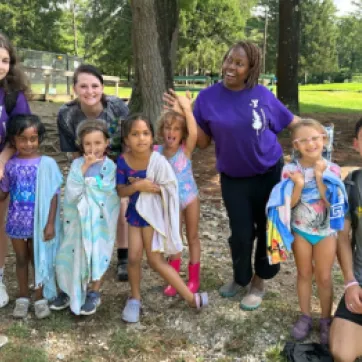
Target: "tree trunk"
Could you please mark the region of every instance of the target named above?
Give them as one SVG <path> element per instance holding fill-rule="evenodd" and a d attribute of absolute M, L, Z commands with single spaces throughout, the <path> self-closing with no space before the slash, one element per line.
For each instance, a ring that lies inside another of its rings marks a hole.
<path fill-rule="evenodd" d="M 132 18 L 132 40 L 135 72 L 133 89 L 131 99 L 129 105 L 131 112 L 143 112 L 154 124 L 159 116 L 162 109 L 162 93 L 173 86 L 172 47 L 172 43 L 175 42 L 175 32 L 177 32 L 179 7 L 178 1 L 160 0 L 131 0 Z"/>
<path fill-rule="evenodd" d="M 278 98 L 294 113 L 299 114 L 298 78 L 299 39 L 300 37 L 300 0 L 280 0 L 279 5 L 279 49 L 277 75 L 278 76 L 277 91 Z"/>

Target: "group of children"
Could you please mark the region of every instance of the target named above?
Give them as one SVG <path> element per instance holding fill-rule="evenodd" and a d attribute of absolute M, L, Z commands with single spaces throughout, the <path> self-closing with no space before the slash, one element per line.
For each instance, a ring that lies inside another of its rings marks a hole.
<path fill-rule="evenodd" d="M 144 115 L 129 116 L 122 124 L 122 136 L 126 151 L 119 156 L 116 164 L 106 156 L 109 139 L 106 123 L 101 119 L 82 122 L 77 130 L 78 144 L 83 155 L 73 161 L 65 184 L 63 208 L 63 228 L 60 227 L 60 192 L 62 177 L 56 162 L 50 158 L 39 154 L 39 146 L 44 137 L 45 127 L 36 115 L 18 115 L 9 119 L 7 134 L 9 144 L 16 149 L 16 153 L 6 165 L 4 176 L 0 184 L 0 198 L 4 199 L 10 193 L 10 203 L 6 226 L 6 232 L 12 241 L 16 256 L 16 270 L 19 287 L 19 294 L 13 314 L 17 318 L 26 318 L 29 309 L 28 264 L 33 261 L 35 276 L 35 313 L 38 318 L 46 318 L 52 310 L 62 310 L 69 306 L 76 315 L 89 315 L 95 312 L 100 303 L 101 280 L 110 263 L 116 235 L 116 224 L 120 207 L 120 198 L 129 196 L 129 206 L 126 214 L 130 238 L 128 271 L 131 293 L 121 317 L 127 322 L 138 322 L 141 304 L 140 287 L 141 259 L 145 249 L 149 265 L 169 283 L 164 292 L 168 297 L 178 294 L 186 300 L 191 307 L 200 308 L 208 304 L 207 293 L 198 293 L 200 282 L 200 243 L 198 236 L 199 203 L 197 187 L 192 172 L 190 157 L 196 143 L 197 129 L 189 97 L 176 97 L 185 116 L 168 109 L 162 116 L 158 133 L 164 144 L 154 148 L 154 132 L 152 124 Z M 182 248 L 181 231 L 183 215 L 185 220 L 186 233 L 190 246 L 189 280 L 187 286 L 179 275 Z M 164 252 L 170 256 L 168 263 L 163 257 Z"/>

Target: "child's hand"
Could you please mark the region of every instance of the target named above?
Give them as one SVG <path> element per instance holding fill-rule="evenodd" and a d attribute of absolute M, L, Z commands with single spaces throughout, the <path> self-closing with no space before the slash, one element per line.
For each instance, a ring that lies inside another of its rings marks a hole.
<path fill-rule="evenodd" d="M 160 192 L 160 188 L 158 185 L 147 179 L 140 179 L 142 180 L 138 180 L 132 184 L 134 184 L 137 186 L 137 190 L 140 192 L 158 193 Z"/>
<path fill-rule="evenodd" d="M 172 92 L 176 97 L 179 104 L 182 109 L 183 109 L 184 113 L 188 111 L 192 111 L 192 104 L 191 95 L 189 91 L 186 92 L 186 96 L 182 96 L 178 95 L 172 90 L 169 91 Z"/>
<path fill-rule="evenodd" d="M 316 177 L 321 177 L 323 173 L 326 170 L 327 166 L 327 162 L 326 164 L 325 160 L 318 160 L 315 165 L 315 169 L 314 167 Z"/>
<path fill-rule="evenodd" d="M 5 166 L 4 162 L 0 161 L 0 180 L 3 179 L 5 170 Z"/>
<path fill-rule="evenodd" d="M 47 223 L 47 224 L 44 230 L 44 241 L 48 241 L 53 239 L 55 237 L 55 233 L 54 224 L 52 223 Z"/>
<path fill-rule="evenodd" d="M 291 172 L 288 173 L 288 177 L 293 181 L 295 185 L 297 185 L 301 187 L 304 187 L 304 178 L 302 174 L 298 169 L 297 171 Z"/>
<path fill-rule="evenodd" d="M 91 153 L 87 155 L 84 155 L 85 163 L 88 167 L 89 167 L 94 164 L 98 162 L 102 162 L 104 160 L 102 159 L 97 159 L 95 155 Z"/>

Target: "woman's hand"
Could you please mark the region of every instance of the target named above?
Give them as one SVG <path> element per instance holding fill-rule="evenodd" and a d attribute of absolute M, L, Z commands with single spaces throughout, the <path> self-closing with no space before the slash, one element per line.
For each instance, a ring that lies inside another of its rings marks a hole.
<path fill-rule="evenodd" d="M 5 164 L 4 162 L 0 160 L 0 180 L 2 180 L 4 176 L 5 170 Z"/>

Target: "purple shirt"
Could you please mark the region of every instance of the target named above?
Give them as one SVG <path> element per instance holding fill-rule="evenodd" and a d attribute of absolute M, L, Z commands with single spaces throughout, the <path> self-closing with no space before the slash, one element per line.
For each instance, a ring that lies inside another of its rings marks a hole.
<path fill-rule="evenodd" d="M 216 152 L 217 170 L 231 177 L 250 177 L 264 173 L 271 167 L 275 165 L 282 155 L 282 150 L 276 135 L 290 124 L 294 116 L 265 86 L 258 85 L 250 89 L 244 89 L 240 91 L 233 91 L 228 89 L 220 82 L 200 92 L 195 102 L 194 115 L 198 124 L 204 132 L 214 140 Z"/>
<path fill-rule="evenodd" d="M 5 98 L 4 100 L 5 93 L 3 88 L 0 88 L 0 152 L 4 148 L 5 142 L 7 123 L 10 117 L 21 114 L 32 114 L 26 98 L 23 92 L 19 92 L 16 104 L 10 115 L 7 114 L 5 107 Z"/>

